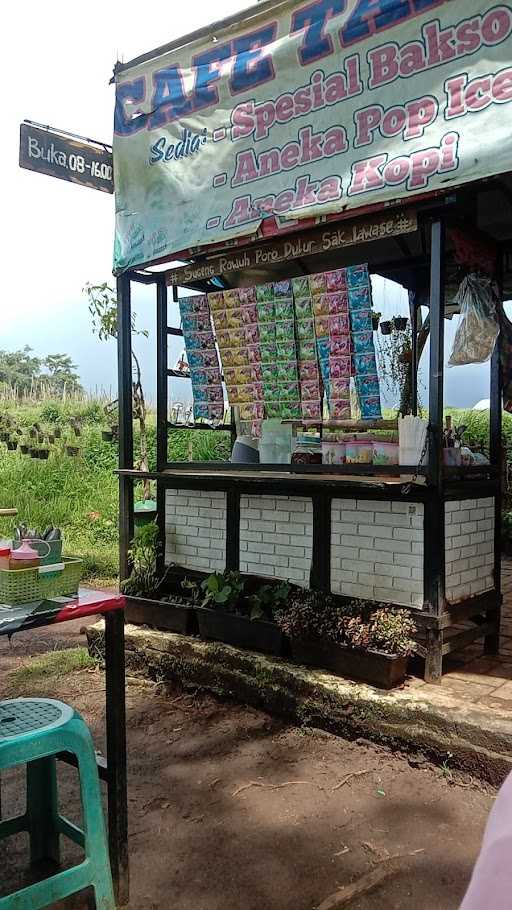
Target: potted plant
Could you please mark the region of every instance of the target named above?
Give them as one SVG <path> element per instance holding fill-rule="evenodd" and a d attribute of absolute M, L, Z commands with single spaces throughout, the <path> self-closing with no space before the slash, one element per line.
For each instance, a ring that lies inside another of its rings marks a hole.
<path fill-rule="evenodd" d="M 54 431 L 53 429 L 53 434 L 55 438 L 56 439 L 60 439 L 62 434 L 61 428 L 59 426 L 55 426 Z"/>
<path fill-rule="evenodd" d="M 262 584 L 261 579 L 243 579 L 239 572 L 227 571 L 221 574 L 213 573 L 200 584 L 203 595 L 201 605 L 196 609 L 200 635 L 204 638 L 223 642 L 238 647 L 281 656 L 284 651 L 284 639 L 282 631 L 274 620 L 274 612 L 281 608 L 289 593 L 291 587 L 285 581 L 274 584 Z"/>
<path fill-rule="evenodd" d="M 32 446 L 29 450 L 30 457 L 34 459 L 38 459 L 39 457 L 39 451 L 37 447 Z"/>
<path fill-rule="evenodd" d="M 29 446 L 27 442 L 25 441 L 20 444 L 20 451 L 22 455 L 27 455 L 29 452 Z"/>
<path fill-rule="evenodd" d="M 402 332 L 406 330 L 408 325 L 408 319 L 405 317 L 395 316 L 392 321 L 394 329 L 398 332 Z"/>
<path fill-rule="evenodd" d="M 165 573 L 163 577 L 159 576 L 157 570 L 157 558 L 159 547 L 159 530 L 155 521 L 136 529 L 128 554 L 132 567 L 130 575 L 120 586 L 126 597 L 125 615 L 128 622 L 151 624 L 175 632 L 189 634 L 196 631 L 194 610 L 192 608 L 192 599 L 175 593 L 165 593 L 169 573 Z"/>
<path fill-rule="evenodd" d="M 390 399 L 394 399 L 400 415 L 404 416 L 412 412 L 412 392 L 413 388 L 412 361 L 412 332 L 410 324 L 407 324 L 404 332 L 392 331 L 387 338 L 380 341 L 378 347 L 378 370 L 382 385 L 386 388 Z M 381 331 L 384 326 L 381 322 Z"/>
<path fill-rule="evenodd" d="M 113 440 L 113 434 L 112 430 L 102 430 L 101 432 L 102 440 L 106 442 L 112 442 Z"/>
<path fill-rule="evenodd" d="M 17 439 L 11 436 L 7 441 L 6 446 L 7 444 L 7 449 L 10 451 L 15 451 L 18 447 L 18 443 Z"/>
<path fill-rule="evenodd" d="M 76 457 L 79 453 L 79 448 L 70 444 L 66 444 L 65 449 L 67 455 L 72 457 Z"/>
<path fill-rule="evenodd" d="M 382 335 L 391 335 L 393 328 L 393 323 L 390 321 L 382 321 L 384 322 L 380 322 L 380 328 Z"/>
<path fill-rule="evenodd" d="M 378 330 L 381 317 L 381 312 L 372 310 L 371 314 L 372 322 L 372 327 L 373 331 L 377 331 Z"/>
<path fill-rule="evenodd" d="M 41 460 L 48 460 L 49 454 L 49 450 L 46 446 L 41 446 L 38 451 L 38 458 Z"/>
<path fill-rule="evenodd" d="M 364 681 L 383 688 L 390 688 L 402 682 L 406 674 L 408 658 L 414 647 L 413 635 L 416 627 L 407 610 L 384 606 L 375 610 L 361 602 L 340 603 L 330 596 L 320 592 L 298 590 L 292 594 L 286 607 L 278 615 L 277 620 L 284 633 L 289 636 L 293 658 L 299 663 L 325 668 L 338 675 Z"/>

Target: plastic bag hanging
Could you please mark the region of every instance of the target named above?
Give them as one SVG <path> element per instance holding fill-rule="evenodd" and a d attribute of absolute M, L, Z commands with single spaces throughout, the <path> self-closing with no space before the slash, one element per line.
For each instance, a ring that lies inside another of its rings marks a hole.
<path fill-rule="evenodd" d="M 490 359 L 499 333 L 498 310 L 498 300 L 494 283 L 491 279 L 479 277 L 473 273 L 463 279 L 453 301 L 460 307 L 461 319 L 456 332 L 448 365 L 452 366 L 486 362 Z"/>

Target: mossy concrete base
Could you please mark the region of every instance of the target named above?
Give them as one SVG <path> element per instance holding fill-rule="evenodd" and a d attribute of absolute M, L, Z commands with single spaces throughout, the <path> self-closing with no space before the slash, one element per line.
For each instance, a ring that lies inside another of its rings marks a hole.
<path fill-rule="evenodd" d="M 185 687 L 199 688 L 267 711 L 297 723 L 319 727 L 348 738 L 360 736 L 394 745 L 402 749 L 420 750 L 433 760 L 461 768 L 498 786 L 512 769 L 512 717 L 504 712 L 480 708 L 436 686 L 415 687 L 413 680 L 401 688 L 389 692 L 346 680 L 321 671 L 308 669 L 286 661 L 216 643 L 139 626 L 126 625 L 127 667 L 143 671 L 155 679 L 179 681 Z M 103 622 L 87 628 L 89 647 L 93 653 L 103 652 Z"/>

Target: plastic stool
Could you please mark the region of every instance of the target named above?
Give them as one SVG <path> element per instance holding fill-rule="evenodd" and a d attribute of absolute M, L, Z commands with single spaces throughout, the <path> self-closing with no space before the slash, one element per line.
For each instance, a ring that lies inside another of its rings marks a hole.
<path fill-rule="evenodd" d="M 79 865 L 56 873 L 47 878 L 0 899 L 0 910 L 39 910 L 90 886 L 94 888 L 97 910 L 115 910 L 115 905 L 95 753 L 89 729 L 79 714 L 62 702 L 50 699 L 15 699 L 0 702 L 0 771 L 21 764 L 27 764 L 27 807 L 24 815 L 0 822 L 0 839 L 24 831 L 29 832 L 31 863 L 48 860 L 60 863 L 59 836 L 63 833 L 85 850 L 85 858 Z M 79 828 L 58 813 L 56 755 L 63 751 L 74 753 L 78 762 L 84 830 Z"/>

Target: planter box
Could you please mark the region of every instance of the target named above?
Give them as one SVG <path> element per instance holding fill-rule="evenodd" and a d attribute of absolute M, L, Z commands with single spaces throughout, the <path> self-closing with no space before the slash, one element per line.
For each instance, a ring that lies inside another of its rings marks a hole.
<path fill-rule="evenodd" d="M 277 625 L 271 622 L 258 620 L 253 621 L 246 617 L 228 613 L 223 611 L 200 607 L 196 609 L 196 613 L 201 637 L 221 642 L 245 649 L 259 651 L 277 656 L 282 656 L 284 647 L 284 638 L 283 634 Z"/>
<path fill-rule="evenodd" d="M 164 602 L 146 598 L 126 596 L 125 621 L 135 624 L 147 624 L 163 630 L 186 634 L 194 634 L 197 630 L 197 624 L 194 609 L 178 603 Z"/>
<path fill-rule="evenodd" d="M 389 689 L 402 683 L 406 675 L 408 661 L 408 657 L 394 656 L 374 651 L 367 651 L 350 649 L 346 645 L 325 641 L 291 639 L 292 657 L 297 663 L 325 669 L 337 675 L 369 683 L 381 688 Z"/>

